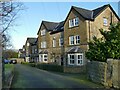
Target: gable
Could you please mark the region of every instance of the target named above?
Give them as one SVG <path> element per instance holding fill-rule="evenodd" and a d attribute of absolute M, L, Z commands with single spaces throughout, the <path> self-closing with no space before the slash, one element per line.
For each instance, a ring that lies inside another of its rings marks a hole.
<path fill-rule="evenodd" d="M 102 13 L 107 14 L 109 13 L 110 16 L 112 11 L 112 13 L 118 20 L 119 22 L 120 20 L 120 19 L 116 13 L 110 5 L 108 4 L 109 5 L 105 5 L 101 8 L 98 8 L 94 10 L 93 11 L 94 15 L 93 13 L 93 17 L 94 19 L 102 14 Z"/>
<path fill-rule="evenodd" d="M 40 32 L 40 30 L 45 29 L 46 29 L 45 25 L 42 23 L 44 22 L 42 22 L 37 34 L 38 36 Z"/>

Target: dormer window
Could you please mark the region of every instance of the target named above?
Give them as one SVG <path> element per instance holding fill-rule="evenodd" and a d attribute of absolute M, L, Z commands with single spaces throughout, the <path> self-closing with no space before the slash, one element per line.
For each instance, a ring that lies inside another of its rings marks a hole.
<path fill-rule="evenodd" d="M 45 35 L 45 31 L 47 30 L 44 29 L 42 30 L 41 31 L 41 36 Z"/>
<path fill-rule="evenodd" d="M 103 18 L 103 25 L 106 26 L 108 25 L 108 21 L 107 18 Z"/>
<path fill-rule="evenodd" d="M 76 26 L 80 25 L 79 24 L 79 18 L 77 16 L 76 18 L 69 20 L 69 26 L 70 28 Z"/>

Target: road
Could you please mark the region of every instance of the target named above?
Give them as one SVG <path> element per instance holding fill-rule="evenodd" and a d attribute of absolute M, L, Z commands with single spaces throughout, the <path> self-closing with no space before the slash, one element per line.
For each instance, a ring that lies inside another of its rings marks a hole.
<path fill-rule="evenodd" d="M 54 73 L 39 69 L 33 67 L 25 66 L 27 65 L 16 64 L 15 67 L 15 72 L 16 72 L 13 80 L 12 87 L 13 88 L 90 88 L 86 85 L 84 85 L 72 80 L 68 77 L 63 75 L 61 75 Z"/>

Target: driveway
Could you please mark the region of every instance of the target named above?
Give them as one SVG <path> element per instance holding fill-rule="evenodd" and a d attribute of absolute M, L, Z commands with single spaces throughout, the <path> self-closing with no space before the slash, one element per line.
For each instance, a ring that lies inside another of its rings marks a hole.
<path fill-rule="evenodd" d="M 15 74 L 12 85 L 12 88 L 90 88 L 87 85 L 81 84 L 78 82 L 71 80 L 69 77 L 61 75 L 54 73 L 39 69 L 32 67 L 30 67 L 25 65 L 17 64 L 15 66 Z"/>

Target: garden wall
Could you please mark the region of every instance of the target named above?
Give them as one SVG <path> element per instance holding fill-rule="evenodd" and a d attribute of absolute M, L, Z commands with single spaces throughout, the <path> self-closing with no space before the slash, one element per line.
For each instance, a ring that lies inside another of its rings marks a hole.
<path fill-rule="evenodd" d="M 104 85 L 105 86 L 111 87 L 120 88 L 120 77 L 119 79 L 120 73 L 120 60 L 118 60 L 108 59 L 107 62 L 103 62 L 93 61 L 89 62 L 87 65 L 88 78 L 94 82 L 96 82 Z"/>
<path fill-rule="evenodd" d="M 85 73 L 86 71 L 86 66 L 64 66 L 64 72 L 69 73 Z"/>

